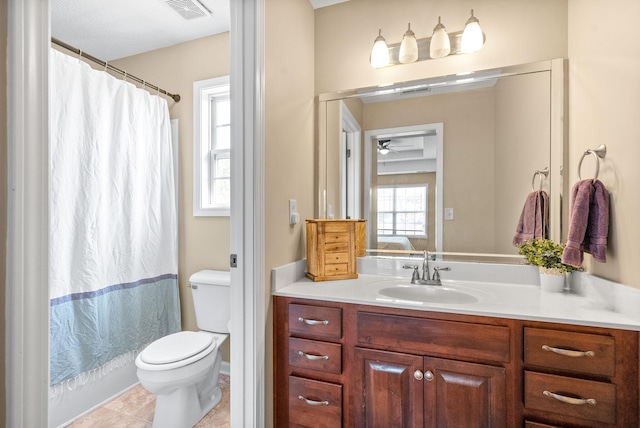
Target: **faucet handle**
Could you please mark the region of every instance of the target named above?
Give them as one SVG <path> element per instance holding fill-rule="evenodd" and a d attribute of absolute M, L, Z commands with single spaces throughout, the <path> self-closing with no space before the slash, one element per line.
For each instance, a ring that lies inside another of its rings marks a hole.
<path fill-rule="evenodd" d="M 438 272 L 443 271 L 449 271 L 452 269 L 449 267 L 441 267 L 435 266 L 434 269 L 433 280 L 437 282 L 437 283 L 441 283 L 440 273 Z"/>
<path fill-rule="evenodd" d="M 418 270 L 418 266 L 414 265 L 403 265 L 403 268 L 406 269 L 413 269 L 411 283 L 414 283 L 420 279 L 419 273 Z"/>

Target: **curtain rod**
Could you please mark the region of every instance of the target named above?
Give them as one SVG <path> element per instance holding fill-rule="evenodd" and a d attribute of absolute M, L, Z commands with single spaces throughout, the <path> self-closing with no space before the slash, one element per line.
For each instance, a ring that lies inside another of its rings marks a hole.
<path fill-rule="evenodd" d="M 176 102 L 180 101 L 180 94 L 172 94 L 167 91 L 145 81 L 118 68 L 113 66 L 107 62 L 93 56 L 58 39 L 52 37 L 51 42 L 89 60 L 105 67 L 105 70 L 111 70 L 122 75 L 126 79 L 130 79 L 150 88 L 171 98 Z"/>

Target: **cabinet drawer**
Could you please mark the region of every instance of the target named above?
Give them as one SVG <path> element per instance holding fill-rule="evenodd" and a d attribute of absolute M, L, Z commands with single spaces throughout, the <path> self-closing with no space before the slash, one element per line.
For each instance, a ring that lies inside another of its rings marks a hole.
<path fill-rule="evenodd" d="M 327 232 L 324 236 L 324 241 L 326 245 L 334 244 L 339 243 L 348 243 L 349 241 L 349 234 L 347 233 L 333 233 Z"/>
<path fill-rule="evenodd" d="M 325 276 L 342 275 L 347 274 L 348 272 L 348 264 L 344 263 L 342 264 L 331 264 L 325 265 Z"/>
<path fill-rule="evenodd" d="M 613 424 L 616 420 L 616 386 L 608 383 L 592 381 L 525 371 L 525 390 L 524 403 L 526 408 L 566 416 L 597 422 Z M 555 398 L 550 394 L 559 394 Z M 585 400 L 596 400 L 589 403 Z"/>
<path fill-rule="evenodd" d="M 349 229 L 349 223 L 347 222 L 341 221 L 331 222 L 333 221 L 323 222 L 324 226 L 324 232 L 327 233 L 344 233 L 344 234 L 348 233 Z"/>
<path fill-rule="evenodd" d="M 489 361 L 504 362 L 509 362 L 510 338 L 510 329 L 505 326 L 484 325 L 460 322 L 417 318 L 411 317 L 359 312 L 357 318 L 357 331 L 358 343 L 362 345 L 394 348 L 406 351 L 423 352 L 427 354 L 437 354 L 444 355 L 450 358 L 475 358 Z"/>
<path fill-rule="evenodd" d="M 341 361 L 342 353 L 342 346 L 339 344 L 289 337 L 289 366 L 316 370 L 331 373 L 340 374 L 342 367 Z"/>
<path fill-rule="evenodd" d="M 349 259 L 349 253 L 347 252 L 334 252 L 332 253 L 326 253 L 325 256 L 325 264 L 344 264 L 348 263 Z"/>
<path fill-rule="evenodd" d="M 547 368 L 565 370 L 584 373 L 608 376 L 615 376 L 615 341 L 613 337 L 603 335 L 589 334 L 525 327 L 524 332 L 524 363 Z"/>
<path fill-rule="evenodd" d="M 341 309 L 308 305 L 289 304 L 289 332 L 294 334 L 307 335 L 324 338 L 338 340 L 342 337 L 341 325 L 342 317 Z"/>
<path fill-rule="evenodd" d="M 289 396 L 288 400 L 289 420 L 289 426 L 298 427 L 306 427 L 331 428 L 340 427 L 342 423 L 342 386 L 340 385 L 290 376 L 289 379 Z"/>

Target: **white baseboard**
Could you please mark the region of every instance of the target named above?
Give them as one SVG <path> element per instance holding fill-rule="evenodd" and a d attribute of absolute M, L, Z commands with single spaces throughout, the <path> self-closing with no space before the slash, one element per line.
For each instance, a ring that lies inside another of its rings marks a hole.
<path fill-rule="evenodd" d="M 227 376 L 230 376 L 231 373 L 230 362 L 222 360 L 221 366 L 220 373 Z"/>

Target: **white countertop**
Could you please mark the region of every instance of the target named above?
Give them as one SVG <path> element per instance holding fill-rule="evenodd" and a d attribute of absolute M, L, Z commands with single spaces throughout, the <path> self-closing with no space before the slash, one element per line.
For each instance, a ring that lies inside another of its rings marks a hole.
<path fill-rule="evenodd" d="M 413 302 L 394 299 L 379 294 L 379 290 L 390 285 L 380 281 L 389 280 L 410 286 L 410 276 L 359 274 L 358 279 L 315 282 L 301 275 L 298 265 L 285 276 L 275 268 L 273 276 L 274 284 L 273 295 L 309 299 L 439 312 L 574 324 L 640 331 L 640 290 L 613 283 L 582 273 L 574 274 L 576 292 L 553 293 L 541 291 L 539 285 L 513 282 L 501 277 L 501 282 L 485 282 L 456 279 L 443 279 L 442 285 L 456 287 L 478 297 L 480 301 L 472 303 L 437 303 Z M 421 287 L 435 287 L 425 284 Z M 459 271 L 464 268 L 455 266 Z"/>

